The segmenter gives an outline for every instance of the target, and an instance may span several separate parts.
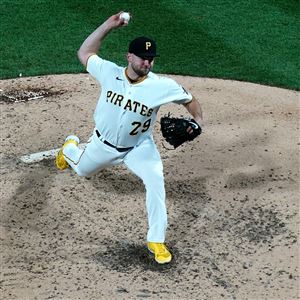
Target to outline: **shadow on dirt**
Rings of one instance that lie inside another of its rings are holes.
[[[144,270],[150,270],[150,271],[163,273],[166,272],[170,273],[170,271],[178,267],[178,251],[171,245],[173,255],[174,259],[170,263],[166,264],[159,264],[155,262],[153,254],[148,251],[146,245],[125,241],[106,241],[107,250],[97,252],[89,259],[91,259],[98,263],[99,262],[108,268],[119,272],[126,273],[130,273],[134,270],[138,268]]]
[[[258,172],[259,173],[251,174],[247,174],[239,172],[235,174],[229,176],[225,186],[229,188],[230,189],[237,189],[254,188],[258,188],[261,186],[265,186],[268,184],[276,184],[276,182],[283,182],[286,184],[295,184],[295,180],[291,176],[282,174],[276,174],[273,169],[268,169],[267,167],[267,170],[263,170]]]
[[[190,232],[191,225],[201,219],[201,212],[210,200],[205,189],[205,178],[194,178],[193,180],[189,179],[180,181],[166,181],[166,189],[167,197],[174,207],[176,217],[170,220],[170,225],[168,230],[168,234],[167,244],[173,254],[173,259],[170,264],[160,265],[155,262],[152,254],[148,250],[145,244],[137,244],[132,242],[122,241],[105,241],[106,250],[95,253],[91,259],[102,264],[108,268],[120,272],[127,273],[138,267],[143,270],[148,270],[156,272],[165,272],[169,273],[173,271],[180,272],[181,264],[186,269],[192,261],[194,255],[200,255],[188,248],[192,246],[199,247],[198,240],[202,238],[195,232]],[[115,182],[120,184],[127,176],[121,175],[116,176],[113,174]],[[185,246],[179,250],[176,246],[177,242],[184,242]],[[139,182],[132,174],[129,181],[135,184]],[[109,186],[109,181],[106,177],[104,180]],[[141,182],[138,189],[143,187]],[[106,174],[112,175],[107,170]],[[97,178],[95,182],[101,179]]]
[[[19,180],[19,185],[16,189],[15,194],[11,198],[9,202],[8,210],[6,214],[7,219],[6,224],[13,227],[16,226],[18,227],[21,226],[24,228],[29,227],[35,227],[38,219],[42,211],[46,210],[47,202],[47,196],[50,187],[52,183],[52,178],[53,170],[46,168],[41,168],[37,165],[29,168],[25,173]]]

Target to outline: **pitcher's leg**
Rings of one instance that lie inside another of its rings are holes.
[[[148,219],[148,225],[149,227],[147,237],[147,241],[150,242],[162,243],[165,241],[165,237],[167,225],[167,214],[165,202],[165,192],[163,171],[163,167],[159,153],[152,139],[148,139],[141,144],[137,146],[125,157],[124,162],[130,170],[132,170],[136,175],[142,179],[146,189],[146,204]]]
[[[147,241],[159,243],[164,243],[165,239],[166,232],[167,226],[167,214],[165,202],[165,190],[164,185],[163,178],[156,174],[149,179],[149,181],[145,180],[146,194],[146,203],[148,218],[148,223],[149,227],[147,235]],[[151,181],[155,179],[155,182]]]
[[[90,176],[102,169],[110,165],[116,164],[122,161],[122,155],[121,155],[113,149],[101,142],[98,138],[94,133],[89,140],[84,149],[80,149],[76,143],[68,143],[63,146],[62,150],[63,156],[68,165],[80,176]]]
[[[92,174],[98,167],[95,162],[91,160],[88,154],[87,148],[89,144],[87,144],[85,148],[81,149],[77,146],[73,144],[69,144],[63,149],[63,153],[66,160],[70,167],[80,176],[88,176]]]

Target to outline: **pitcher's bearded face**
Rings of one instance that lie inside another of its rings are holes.
[[[152,57],[145,57],[141,58],[131,53],[129,54],[128,55],[128,61],[133,71],[140,77],[145,76],[150,72],[153,66],[154,62],[154,58]]]

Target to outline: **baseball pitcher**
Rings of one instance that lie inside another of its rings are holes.
[[[202,114],[200,104],[190,93],[172,79],[158,76],[151,71],[155,60],[158,55],[155,41],[147,37],[138,37],[130,42],[127,55],[128,66],[123,67],[103,58],[99,52],[106,36],[113,30],[128,25],[127,21],[120,17],[121,12],[110,17],[88,36],[81,46],[78,52],[79,59],[89,73],[101,84],[101,93],[94,114],[95,127],[87,144],[83,150],[78,147],[79,137],[72,135],[67,137],[64,144],[56,157],[56,165],[60,171],[70,167],[80,176],[89,176],[106,167],[123,163],[135,174],[142,179],[146,189],[146,204],[148,220],[147,247],[152,252],[157,263],[163,264],[171,261],[172,255],[165,244],[165,240],[167,224],[167,214],[165,202],[165,193],[163,169],[161,158],[153,139],[152,130],[160,106],[172,102],[184,105],[193,118],[184,129],[188,141],[201,134]]]

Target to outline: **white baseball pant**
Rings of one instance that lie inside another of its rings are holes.
[[[106,167],[123,163],[135,174],[142,179],[146,189],[146,204],[148,220],[148,226],[147,241],[150,242],[164,243],[167,225],[167,214],[165,202],[165,191],[164,184],[163,167],[160,155],[154,142],[152,137],[147,137],[140,143],[131,150],[127,152],[119,152],[114,148],[103,143],[94,130],[94,131],[87,144],[83,150],[73,144],[69,144],[64,148],[63,153],[66,160],[75,172],[80,176],[90,176],[95,173]]]

